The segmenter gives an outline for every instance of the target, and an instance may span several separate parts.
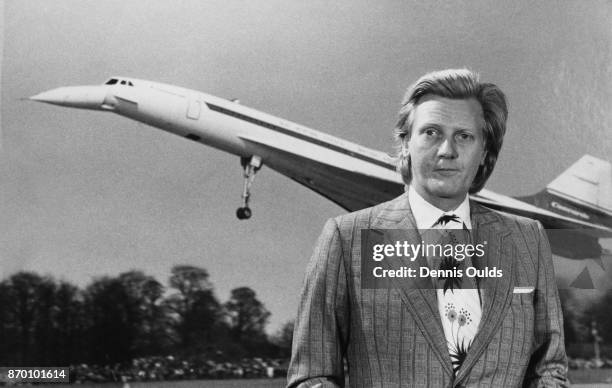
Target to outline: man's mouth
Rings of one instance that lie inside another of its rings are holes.
[[[451,176],[457,174],[459,171],[459,169],[449,168],[437,168],[433,171],[441,175],[446,176]]]

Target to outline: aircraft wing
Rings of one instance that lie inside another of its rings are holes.
[[[401,194],[404,190],[404,185],[399,176],[394,171],[395,179],[381,178],[375,171],[370,172],[354,167],[355,163],[342,165],[342,163],[332,164],[332,159],[321,157],[317,150],[308,151],[288,144],[278,145],[274,140],[241,134],[240,138],[259,149],[261,154],[267,155],[265,162],[268,166],[313,190],[336,203],[348,211],[359,210],[391,199]],[[603,238],[612,237],[612,229],[604,226],[564,216],[513,198],[484,189],[470,198],[487,207],[540,220],[547,229],[579,229],[585,234],[595,238]]]
[[[264,164],[316,192],[350,212],[372,206],[396,197],[404,192],[404,186],[399,176],[394,180],[383,179],[364,169],[352,168],[341,160],[334,164],[320,160],[320,154],[314,149],[310,151],[288,144],[279,146],[277,140],[267,140],[263,138],[241,135],[240,138],[258,150],[259,154],[264,155]]]

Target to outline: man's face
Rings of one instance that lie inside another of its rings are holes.
[[[426,95],[421,100],[414,111],[411,136],[403,145],[408,151],[411,159],[412,185],[419,194],[430,203],[444,210],[452,210],[463,201],[485,156],[483,128],[484,124],[482,108],[477,99],[450,99],[433,95]]]

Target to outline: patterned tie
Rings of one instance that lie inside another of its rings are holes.
[[[432,269],[437,269],[445,271],[461,270],[464,276],[461,277],[445,276],[438,277],[434,287],[443,289],[445,294],[448,290],[461,289],[476,289],[477,287],[473,278],[465,276],[467,268],[472,266],[471,258],[463,253],[463,257],[456,257],[451,255],[433,256],[430,264]],[[466,226],[456,214],[446,214],[441,216],[433,226],[434,228],[441,226],[439,237],[437,243],[443,246],[451,245],[455,247],[469,243],[469,231]],[[449,222],[455,222],[462,224],[462,229],[445,229]]]
[[[466,269],[472,265],[470,256],[466,256],[458,260],[457,255],[453,256],[434,257],[430,264],[435,269],[451,271],[454,269],[463,271],[463,277],[443,276],[433,279],[437,290],[439,309],[453,368],[455,375],[465,359],[468,350],[474,338],[481,315],[480,300],[474,278],[466,277]],[[434,224],[433,228],[444,228],[439,230],[441,234],[438,241],[443,246],[449,244],[453,246],[469,243],[469,231],[466,226],[456,214],[445,214]],[[462,229],[447,228],[450,226],[457,226],[462,223]],[[458,224],[453,225],[451,221]]]

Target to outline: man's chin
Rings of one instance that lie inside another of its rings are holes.
[[[435,184],[430,187],[429,193],[434,196],[439,198],[446,199],[463,198],[467,194],[467,190],[463,190],[456,187],[456,185],[440,184]]]

